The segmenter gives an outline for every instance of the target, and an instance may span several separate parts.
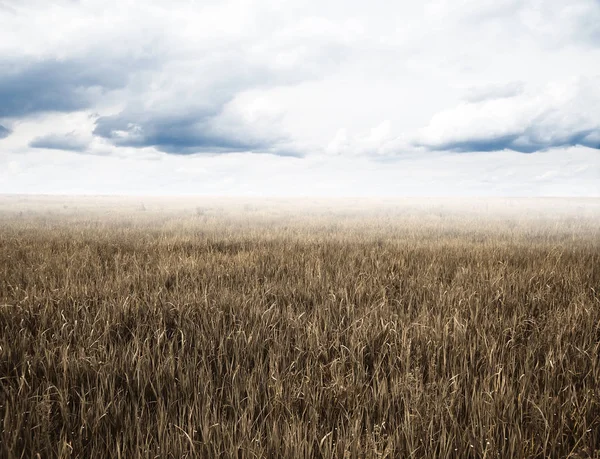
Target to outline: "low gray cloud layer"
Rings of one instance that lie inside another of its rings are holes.
[[[100,97],[108,91],[124,87],[127,83],[129,74],[132,70],[126,62],[112,61],[104,56],[90,56],[84,59],[54,59],[11,61],[0,61],[0,117],[22,117],[43,112],[71,112],[93,107]]]
[[[522,94],[524,90],[524,86],[523,82],[518,81],[516,82],[512,82],[501,84],[496,84],[480,86],[469,88],[468,92],[465,98],[468,102],[472,102],[474,103],[492,99],[497,99],[514,97]]]
[[[533,153],[539,151],[557,147],[582,146],[588,147],[596,149],[600,149],[600,130],[584,130],[571,133],[567,136],[548,138],[543,137],[539,135],[532,129],[525,129],[522,133],[507,135],[495,138],[491,136],[485,139],[468,139],[428,146],[433,149],[443,151],[468,152],[485,152],[505,150],[511,150],[523,153]]]
[[[154,118],[141,115],[129,115],[123,113],[115,116],[98,118],[94,134],[109,140],[117,146],[142,147],[152,146],[164,152],[179,154],[206,152],[223,152],[246,151],[256,149],[268,149],[271,142],[263,142],[250,138],[241,131],[238,135],[234,132],[219,132],[218,126],[214,126],[215,115],[207,113],[198,113],[182,116],[165,117],[158,115]]]
[[[89,144],[89,141],[80,137],[73,133],[67,134],[51,134],[35,138],[30,142],[29,146],[33,148],[44,149],[49,149],[70,151],[77,152],[84,152],[87,148]]]
[[[8,137],[11,134],[11,130],[1,125],[0,126],[0,139]]]

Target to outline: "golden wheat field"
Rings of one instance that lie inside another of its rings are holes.
[[[231,458],[600,458],[600,199],[330,200],[179,198],[95,198],[2,196],[0,206],[0,458]]]

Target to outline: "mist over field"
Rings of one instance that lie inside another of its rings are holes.
[[[11,217],[15,215],[37,217],[45,215],[49,218],[55,217],[58,222],[63,216],[86,219],[91,216],[104,217],[107,222],[112,218],[138,220],[171,217],[184,220],[196,217],[216,217],[227,216],[253,219],[257,222],[266,217],[281,217],[294,218],[301,221],[310,217],[333,218],[343,216],[361,218],[367,223],[370,217],[396,217],[396,223],[402,223],[402,216],[430,218],[441,217],[471,217],[484,223],[488,219],[503,219],[544,223],[571,219],[591,222],[600,217],[600,199],[591,197],[564,197],[560,198],[518,197],[339,197],[244,197],[180,195],[176,196],[146,195],[57,195],[5,194],[0,196],[0,213]]]

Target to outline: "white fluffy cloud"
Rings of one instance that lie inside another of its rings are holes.
[[[555,193],[598,194],[600,133],[600,4],[595,0],[429,0],[424,2],[280,0],[73,1],[2,0],[0,6],[0,160],[4,166],[0,191],[25,191],[22,184],[29,183],[33,192],[58,191],[60,187],[51,177],[66,177],[69,166],[83,174],[106,174],[107,181],[84,180],[65,187],[73,191],[148,190],[162,183],[169,189],[202,193],[211,182],[218,192],[263,193],[263,171],[270,171],[280,194],[311,192],[318,189],[325,193],[460,193]],[[205,170],[211,179],[177,171]],[[146,171],[149,178],[132,178],[133,171]],[[261,179],[238,178],[242,170]]]
[[[563,147],[577,145],[600,149],[600,77],[593,78],[580,78],[561,84],[549,84],[541,90],[509,94],[490,91],[487,97],[461,103],[456,107],[437,113],[426,127],[420,131],[418,144],[433,149],[444,150],[473,151],[494,151],[508,149],[524,152],[534,152],[552,147]]]

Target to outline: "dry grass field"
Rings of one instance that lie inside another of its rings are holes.
[[[600,200],[463,200],[313,201],[133,198],[78,198],[1,196],[0,202],[0,458],[105,457],[128,458],[276,458],[425,458],[600,457]]]

